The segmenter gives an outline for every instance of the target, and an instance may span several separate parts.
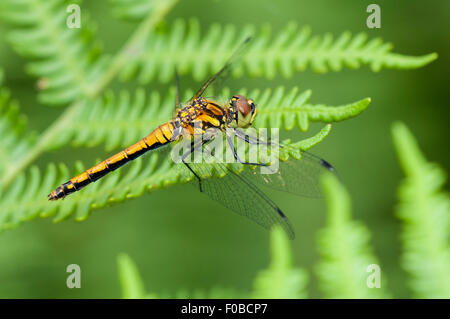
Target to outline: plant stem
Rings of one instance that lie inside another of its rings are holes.
[[[152,11],[136,30],[120,51],[116,54],[111,63],[100,79],[94,83],[88,93],[89,98],[94,98],[100,94],[109,84],[112,81],[128,59],[135,57],[143,52],[145,41],[149,34],[175,4],[179,0],[168,0],[166,1],[161,1],[159,6]],[[84,103],[80,101],[75,101],[51,124],[39,137],[36,142],[27,154],[9,166],[5,174],[0,178],[0,185],[6,187],[12,182],[17,175],[27,167],[42,153],[48,148],[55,139],[67,126],[75,114],[77,114]]]

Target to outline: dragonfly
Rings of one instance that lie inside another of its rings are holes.
[[[52,201],[62,199],[94,182],[148,152],[181,140],[185,135],[206,134],[212,130],[223,132],[226,136],[237,162],[249,167],[263,166],[268,164],[255,162],[246,162],[238,156],[234,143],[227,133],[230,129],[235,128],[234,133],[236,137],[249,144],[272,143],[271,141],[262,141],[257,136],[245,135],[238,129],[245,129],[252,125],[257,114],[257,108],[254,100],[238,94],[232,96],[227,103],[221,103],[203,96],[210,85],[219,82],[229,74],[231,66],[251,39],[247,37],[221,69],[209,78],[188,102],[182,105],[180,101],[180,89],[178,73],[175,72],[176,89],[175,114],[172,119],[156,128],[148,135],[136,143],[92,167],[59,186],[48,195],[48,199]],[[325,172],[334,172],[334,167],[326,161],[308,152],[303,152],[300,160],[281,161],[279,169],[275,174],[260,174],[254,169],[249,169],[239,173],[222,163],[214,163],[216,171],[222,178],[203,178],[208,175],[206,165],[189,163],[187,159],[196,149],[205,148],[211,139],[201,139],[198,143],[191,142],[191,147],[182,157],[182,162],[193,176],[193,180],[200,191],[229,209],[252,220],[267,229],[277,225],[281,226],[292,240],[295,236],[294,229],[284,212],[257,185],[264,185],[273,189],[309,197],[320,197],[319,177]],[[282,143],[279,147],[285,147]]]

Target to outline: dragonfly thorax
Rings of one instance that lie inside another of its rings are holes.
[[[184,129],[188,130],[191,134],[204,133],[210,129],[218,129],[223,131],[233,124],[240,128],[246,128],[252,125],[257,112],[255,104],[252,100],[240,95],[234,95],[231,99],[228,107],[220,105],[213,101],[200,97],[194,99],[183,107],[177,110],[175,122]]]
[[[178,109],[176,117],[180,120],[181,125],[185,127],[192,124],[195,119],[199,116],[202,110],[204,105],[203,101],[200,98],[195,100],[191,103],[186,105],[182,108]]]
[[[213,101],[200,97],[199,97],[177,110],[175,121],[182,127],[187,130],[192,134],[203,133],[212,128],[222,130],[224,130],[233,120],[229,115],[229,110]]]

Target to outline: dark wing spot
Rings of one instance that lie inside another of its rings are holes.
[[[335,169],[331,164],[326,161],[322,159],[320,160],[320,164],[330,171],[335,171]]]
[[[281,211],[281,208],[280,210],[277,206],[276,209],[278,213],[283,219],[287,220],[287,218],[285,214]]]

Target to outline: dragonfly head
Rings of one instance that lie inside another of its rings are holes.
[[[246,128],[251,126],[257,113],[256,107],[254,101],[245,97],[241,95],[234,95],[230,101],[230,105],[233,111],[234,115],[234,120],[237,126],[241,128]]]

